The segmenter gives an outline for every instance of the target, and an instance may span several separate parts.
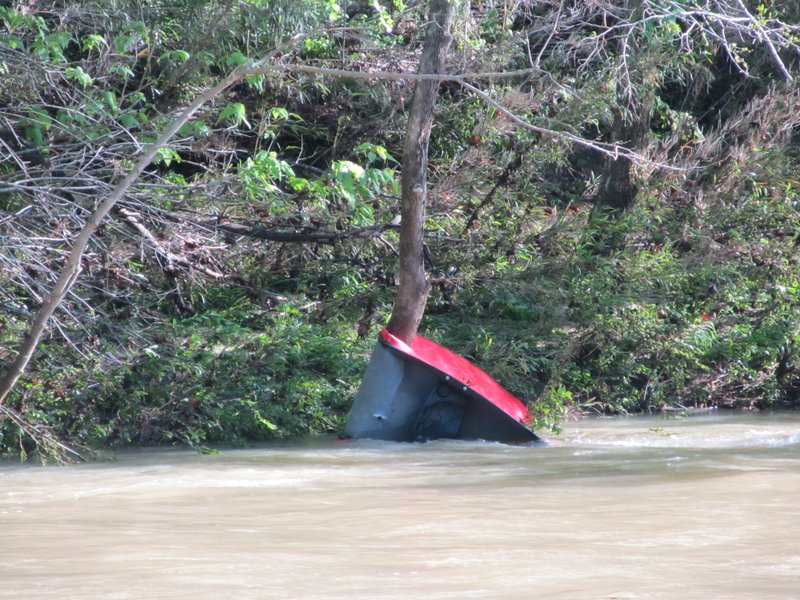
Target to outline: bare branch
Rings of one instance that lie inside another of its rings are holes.
[[[0,381],[0,404],[2,404],[26,368],[34,352],[50,318],[74,284],[82,269],[81,261],[85,250],[93,234],[105,217],[156,156],[158,152],[202,106],[245,76],[248,71],[244,68],[238,68],[216,85],[196,97],[185,109],[178,114],[160,136],[140,158],[126,177],[119,182],[93,213],[75,239],[69,256],[59,278],[34,317],[29,331],[14,362]]]
[[[793,78],[786,68],[778,53],[776,48],[771,39],[764,29],[750,13],[742,0],[736,0],[738,5],[741,10],[750,20],[750,25],[757,33],[757,38],[766,44],[773,59],[776,64],[781,71],[787,81],[793,81]]]

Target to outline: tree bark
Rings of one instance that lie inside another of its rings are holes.
[[[427,178],[428,148],[439,84],[438,80],[417,80],[406,132],[402,161],[401,192],[401,211],[399,281],[397,296],[387,328],[391,333],[407,343],[411,343],[417,331],[424,312],[430,286],[426,277],[424,263],[423,230],[427,192]],[[419,74],[437,74],[442,72],[451,39],[450,30],[454,13],[454,3],[448,0],[430,0],[430,15],[418,70]]]
[[[599,208],[613,216],[618,216],[633,206],[638,190],[633,160],[628,156],[610,157],[606,156],[605,170],[596,200]],[[634,97],[626,101],[620,98],[620,106],[614,108],[614,118],[613,129],[616,142],[637,154],[642,152],[648,145],[653,102],[653,92],[645,91],[641,99]]]

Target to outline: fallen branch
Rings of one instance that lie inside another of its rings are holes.
[[[450,82],[455,83],[476,95],[503,114],[511,121],[522,128],[591,149],[614,159],[621,157],[667,170],[682,170],[665,164],[655,164],[648,158],[632,151],[621,144],[607,143],[582,137],[565,131],[561,131],[532,124],[523,118],[516,115],[509,108],[493,98],[485,91],[467,81],[469,79],[498,78],[504,75],[513,76],[529,74],[536,69],[525,69],[510,72],[506,74],[496,73],[479,74],[475,73],[450,75],[446,74],[405,73],[380,71],[355,71],[302,64],[281,63],[256,69],[252,73],[264,74],[284,71],[360,79],[421,81]]]
[[[189,272],[194,270],[214,279],[223,279],[225,274],[188,260],[165,249],[152,233],[142,223],[139,214],[125,208],[119,207],[116,211],[131,228],[138,232],[140,236],[146,240],[154,252],[161,268],[165,273],[173,275],[178,271],[184,271]]]
[[[382,224],[339,231],[318,231],[312,232],[282,231],[259,226],[230,223],[220,223],[213,226],[218,230],[236,235],[271,241],[289,243],[308,243],[333,244],[346,239],[379,237],[386,231],[390,229],[399,229],[399,225],[391,224]]]
[[[278,230],[260,226],[230,223],[199,223],[198,225],[237,235],[270,241],[285,243],[314,243],[332,245],[347,239],[360,238],[378,238],[383,244],[388,243],[381,237],[387,230],[399,230],[401,224],[393,223],[385,223],[339,231],[316,231],[310,232]],[[424,232],[423,237],[440,241],[461,242],[461,238],[445,236],[435,232]],[[392,248],[393,252],[397,252]]]

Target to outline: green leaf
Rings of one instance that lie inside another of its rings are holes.
[[[29,106],[25,108],[28,115],[27,120],[35,126],[41,128],[47,131],[52,127],[53,121],[47,111],[38,107]]]
[[[359,153],[366,156],[369,162],[374,162],[379,159],[383,161],[398,162],[388,151],[384,146],[365,142],[355,148],[355,152]]]
[[[212,52],[206,51],[199,51],[195,53],[195,58],[203,63],[207,67],[214,65],[216,61],[216,57]]]
[[[222,121],[229,120],[234,124],[238,126],[242,124],[249,128],[252,127],[246,118],[246,108],[244,104],[240,103],[231,103],[222,110],[217,120],[217,124]]]
[[[65,49],[73,39],[72,35],[70,33],[61,31],[51,34],[47,36],[46,41],[48,45],[57,47],[61,50]]]
[[[153,161],[156,164],[163,164],[166,166],[170,166],[172,162],[179,163],[181,162],[181,158],[177,151],[171,148],[166,147],[162,147],[157,150],[156,156]]]
[[[275,182],[285,177],[294,177],[294,172],[286,162],[278,158],[276,151],[269,152],[261,150],[256,155],[239,165],[238,174],[246,194],[250,199],[254,199],[279,192]],[[272,208],[279,212],[283,210],[283,200],[278,197],[271,198]]]
[[[364,168],[357,164],[350,161],[343,160],[341,161],[336,161],[334,165],[334,172],[336,176],[344,175],[348,175],[356,179],[360,179],[364,176],[365,172]]]
[[[159,61],[163,61],[168,60],[173,61],[177,63],[181,63],[186,61],[190,58],[190,54],[184,50],[180,49],[165,52],[159,57]]]
[[[41,127],[31,126],[25,129],[25,136],[35,147],[40,148],[44,146],[44,142]]]
[[[140,103],[146,103],[147,98],[143,92],[138,91],[131,94],[127,97],[127,101],[130,106],[136,105]]]
[[[190,54],[186,51],[181,49],[177,49],[172,52],[172,56],[173,60],[180,62],[185,62],[190,58]]]
[[[298,177],[290,176],[287,181],[290,187],[295,191],[302,191],[306,190],[310,188],[310,183],[307,179]]]
[[[374,224],[375,221],[374,216],[374,209],[369,204],[361,203],[354,207],[352,217],[353,223],[357,226],[366,226]]]
[[[269,109],[269,114],[271,119],[280,120],[289,120],[289,114],[288,110],[282,107],[273,107]]]
[[[84,51],[90,51],[104,46],[107,47],[108,45],[104,37],[100,35],[94,34],[86,34],[81,39],[81,46]]]
[[[128,27],[128,31],[135,32],[145,40],[149,40],[149,31],[146,24],[142,20],[138,20],[130,23]]]
[[[193,135],[206,136],[209,134],[210,130],[209,126],[205,123],[201,121],[189,121],[182,126],[179,131],[179,135],[184,136],[189,136]]]
[[[245,80],[248,86],[258,91],[263,93],[265,90],[266,79],[265,75],[262,74],[258,75],[253,75],[245,77]]]
[[[331,22],[336,22],[341,16],[343,12],[339,4],[336,0],[328,0],[328,17]]]
[[[226,66],[231,67],[237,67],[242,65],[246,63],[248,59],[243,53],[239,51],[235,51],[225,57],[224,62]]]
[[[103,94],[103,98],[106,104],[112,111],[116,112],[119,108],[118,105],[116,95],[113,91],[105,91]]]
[[[128,51],[134,43],[136,38],[134,36],[127,34],[122,34],[115,36],[112,42],[115,50],[120,53]]]
[[[128,129],[134,128],[139,126],[139,122],[133,114],[129,113],[125,113],[119,117],[119,121],[122,126]]]
[[[67,67],[65,70],[65,75],[68,79],[72,79],[77,81],[81,86],[85,88],[92,85],[93,81],[91,77],[84,71],[82,67],[78,66],[79,67]]]
[[[11,49],[16,50],[21,50],[25,48],[24,42],[19,38],[12,36],[0,35],[0,42],[7,44]]]
[[[133,76],[133,72],[131,68],[127,65],[123,64],[119,64],[110,66],[108,70],[109,72],[118,76],[126,80]]]

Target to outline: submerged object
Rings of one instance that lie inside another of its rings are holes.
[[[526,406],[490,376],[464,358],[432,341],[417,334],[410,346],[383,328],[380,335],[345,427],[344,437],[367,438],[394,441],[411,441],[444,438],[457,439],[478,439],[508,443],[528,443],[540,440],[529,428],[530,417]]]

